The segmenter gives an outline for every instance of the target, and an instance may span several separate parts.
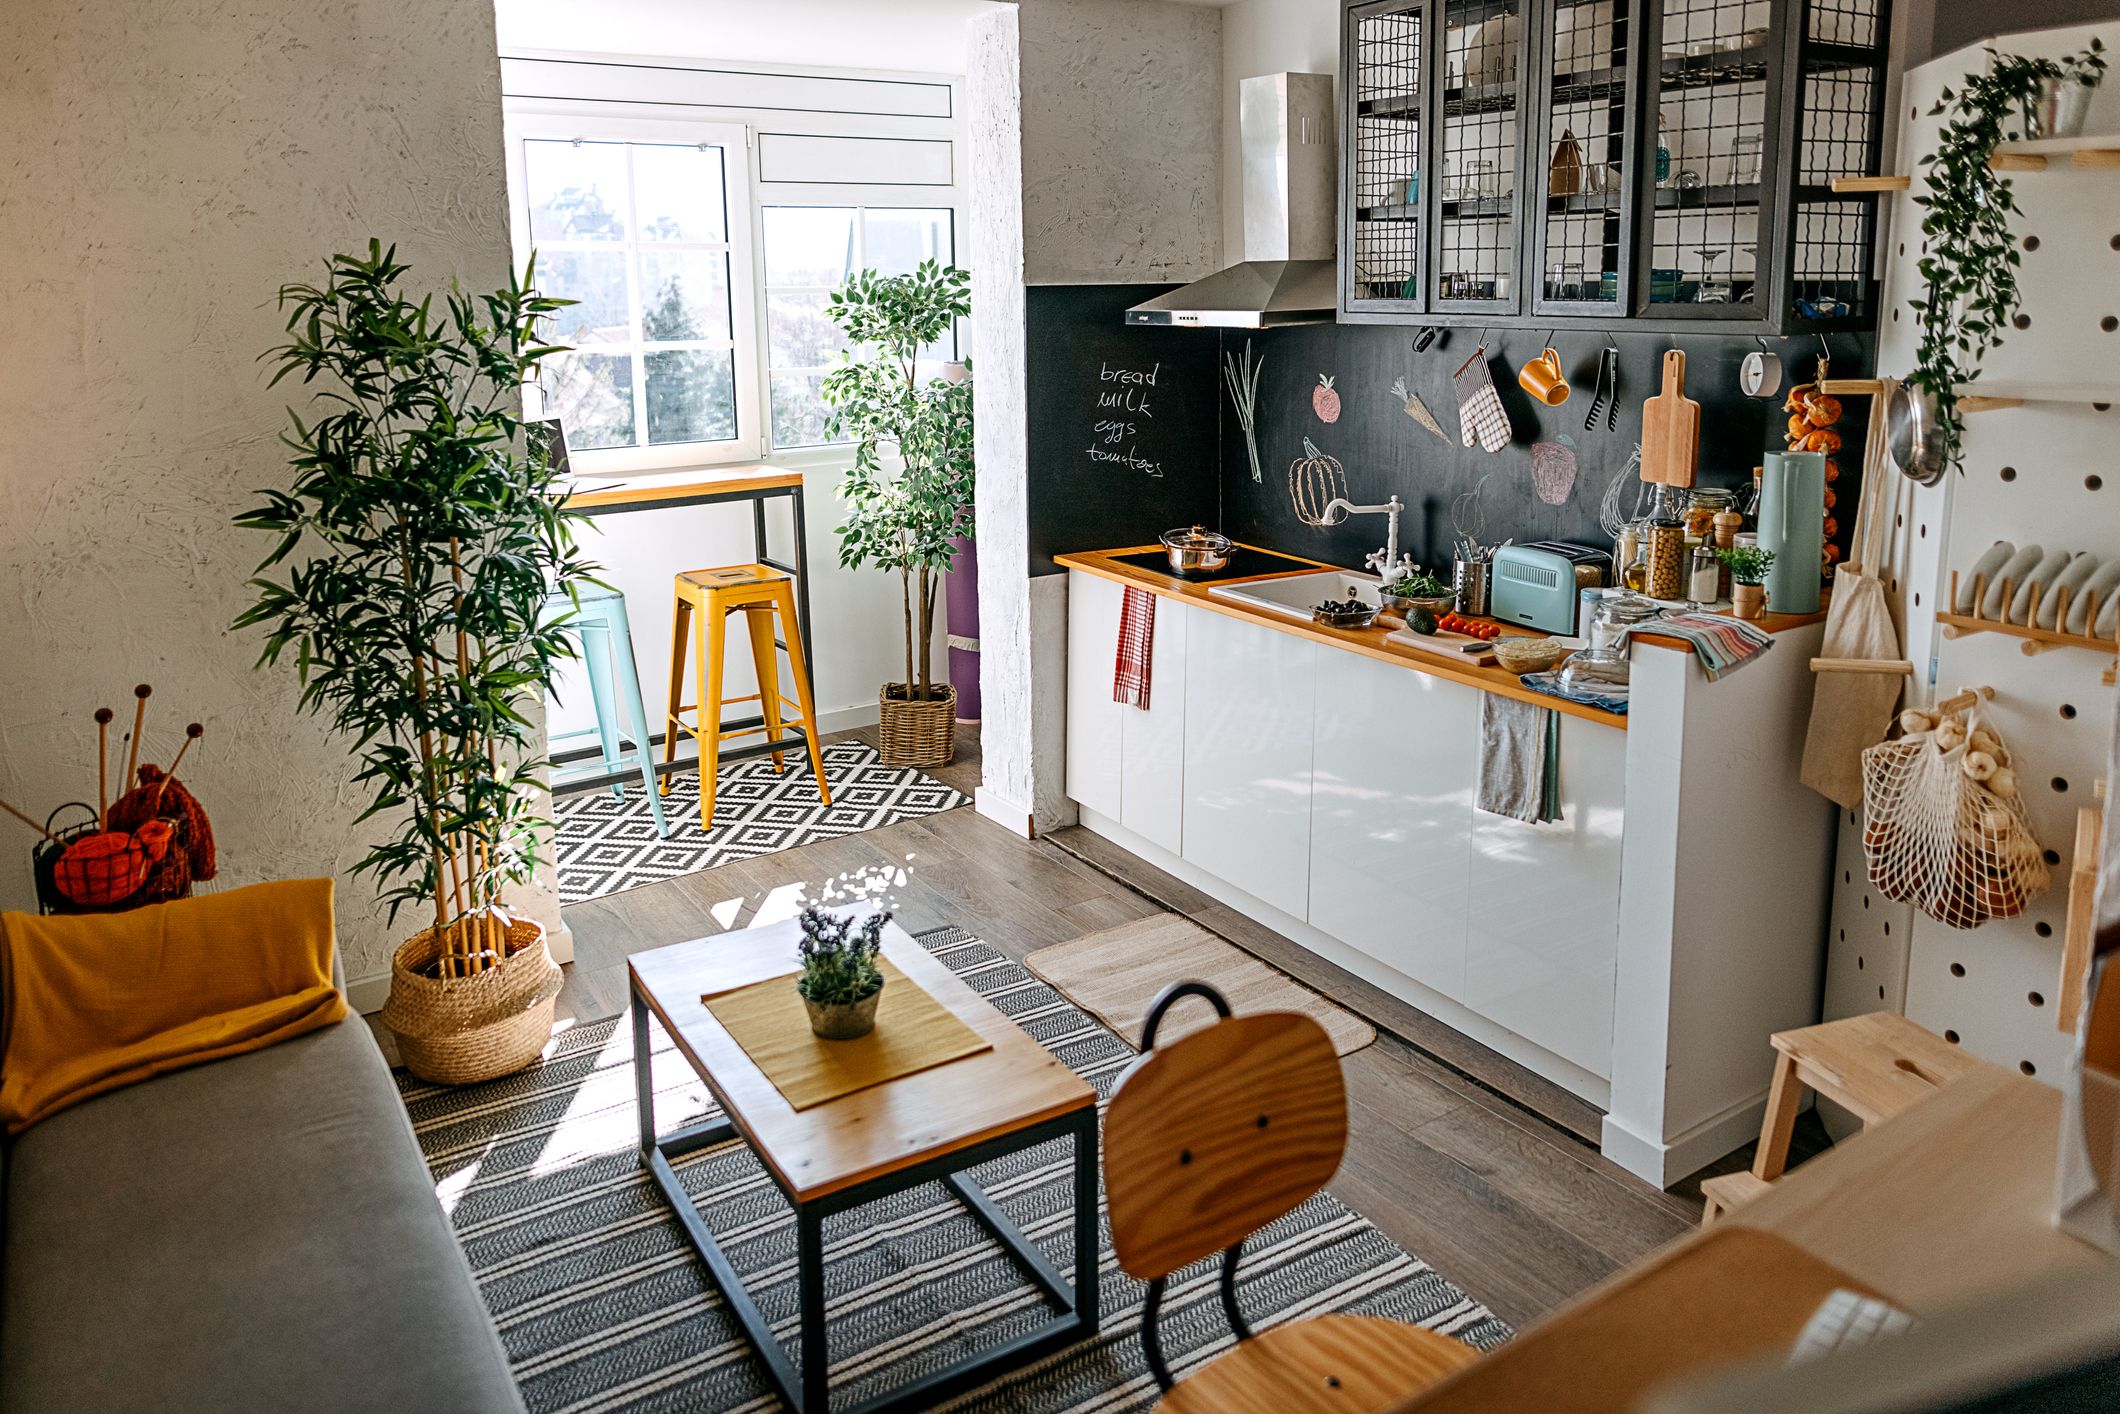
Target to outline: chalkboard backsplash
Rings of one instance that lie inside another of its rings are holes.
[[[1254,483],[1233,409],[1223,399],[1222,530],[1232,538],[1355,568],[1384,541],[1382,517],[1357,517],[1335,527],[1307,527],[1294,513],[1287,483],[1290,463],[1303,456],[1305,439],[1340,463],[1355,502],[1381,503],[1396,493],[1407,505],[1401,540],[1418,561],[1434,566],[1448,561],[1453,500],[1484,480],[1486,539],[1602,541],[1598,504],[1615,476],[1623,474],[1640,435],[1642,402],[1655,391],[1663,352],[1675,345],[1688,355],[1686,393],[1702,405],[1701,485],[1747,485],[1762,452],[1782,446],[1780,400],[1747,399],[1737,387],[1738,364],[1759,345],[1749,338],[1568,331],[1552,338],[1573,392],[1558,408],[1541,403],[1517,385],[1517,371],[1547,344],[1536,331],[1493,331],[1486,345],[1491,374],[1510,427],[1511,442],[1495,454],[1459,445],[1458,399],[1451,380],[1479,345],[1478,329],[1450,329],[1419,354],[1412,350],[1414,330],[1385,326],[1323,324],[1220,336],[1225,348],[1240,354],[1248,337],[1260,366],[1255,426],[1263,476]],[[1618,426],[1586,428],[1601,352],[1608,344],[1618,349]],[[1836,374],[1859,377],[1871,367],[1868,338],[1835,337],[1832,349]],[[1816,338],[1767,341],[1789,364],[1789,381],[1810,378],[1819,346]],[[1419,398],[1448,439],[1424,427],[1396,387]],[[1567,452],[1573,454],[1574,481],[1566,481]]]
[[[1448,562],[1452,501],[1484,480],[1485,538],[1602,540],[1597,511],[1607,487],[1625,470],[1640,433],[1642,402],[1656,391],[1663,352],[1677,346],[1688,355],[1686,394],[1702,405],[1701,485],[1746,486],[1764,451],[1782,446],[1780,401],[1744,398],[1737,385],[1738,365],[1760,343],[1744,337],[1567,331],[1551,338],[1573,392],[1558,408],[1536,401],[1517,384],[1517,370],[1548,344],[1536,331],[1493,331],[1486,351],[1511,438],[1499,453],[1461,446],[1454,376],[1479,344],[1478,329],[1450,329],[1417,354],[1411,328],[1322,324],[1249,332],[1125,326],[1123,311],[1167,286],[1035,286],[1026,290],[1031,572],[1054,573],[1053,554],[1152,542],[1164,529],[1198,522],[1217,527],[1234,539],[1354,568],[1384,541],[1382,517],[1357,517],[1337,527],[1311,527],[1297,519],[1288,490],[1289,468],[1309,442],[1339,462],[1356,503],[1404,499],[1403,546],[1426,565]],[[1225,390],[1222,357],[1243,354],[1247,342],[1258,366],[1255,426],[1261,477],[1254,481],[1244,434]],[[1618,425],[1586,427],[1602,350],[1618,349]],[[1811,377],[1820,341],[1805,336],[1765,342],[1786,364],[1785,384]],[[1871,370],[1872,342],[1866,335],[1832,337],[1835,374],[1860,377]],[[1856,407],[1836,514],[1846,536],[1866,408]],[[1447,435],[1438,437],[1409,412],[1405,392],[1417,398]]]

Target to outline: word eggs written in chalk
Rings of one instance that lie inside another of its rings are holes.
[[[1141,438],[1153,425],[1160,361],[1144,370],[1115,366],[1107,362],[1100,364],[1092,445],[1086,450],[1091,462],[1160,478],[1164,475],[1161,461],[1140,451]]]

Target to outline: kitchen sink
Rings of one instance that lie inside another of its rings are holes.
[[[1308,622],[1315,606],[1322,601],[1355,599],[1372,606],[1380,604],[1380,583],[1375,577],[1345,571],[1333,570],[1249,583],[1209,585],[1207,592],[1212,596],[1238,602]]]

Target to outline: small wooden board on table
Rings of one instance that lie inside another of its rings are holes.
[[[644,1162],[763,1361],[781,1397],[798,1414],[823,1414],[829,1407],[822,1224],[826,1217],[932,1181],[943,1183],[1058,1311],[1046,1323],[855,1406],[852,1414],[926,1409],[1007,1369],[1091,1336],[1098,1327],[1097,1099],[1091,1087],[894,923],[883,929],[883,955],[903,983],[918,988],[978,1038],[982,1048],[797,1109],[706,1001],[776,978],[791,988],[801,929],[793,920],[635,954],[628,960],[641,1147]],[[670,1159],[740,1137],[752,1149],[796,1212],[801,1367],[789,1358],[674,1172]],[[1074,1146],[1073,1283],[963,1171],[1036,1145],[1070,1137]],[[660,1024],[726,1115],[658,1138],[655,1130],[650,1054],[650,1017]]]

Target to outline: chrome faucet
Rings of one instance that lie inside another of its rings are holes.
[[[1415,566],[1410,556],[1400,552],[1400,520],[1404,507],[1399,497],[1394,494],[1387,503],[1375,505],[1356,505],[1343,498],[1335,498],[1326,505],[1321,520],[1326,525],[1341,525],[1353,514],[1382,514],[1388,516],[1387,542],[1383,548],[1366,555],[1365,561],[1387,584],[1414,572]]]

